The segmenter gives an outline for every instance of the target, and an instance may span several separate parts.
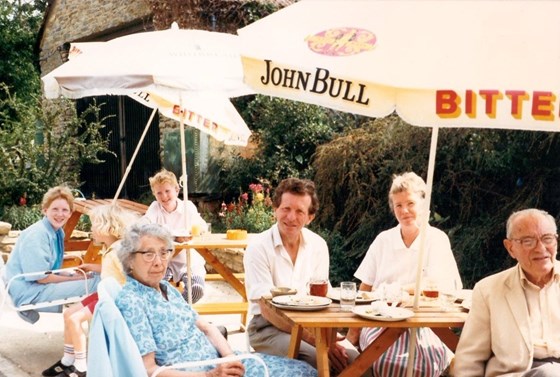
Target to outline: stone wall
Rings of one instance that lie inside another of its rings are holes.
[[[19,232],[11,230],[11,224],[4,222],[0,221],[0,251],[5,262],[7,258],[7,255],[3,253],[10,253],[12,250],[18,235],[19,235]]]
[[[242,249],[220,249],[213,252],[220,261],[234,273],[240,273],[244,272],[243,262],[244,250]],[[217,273],[207,263],[206,268],[209,273]]]

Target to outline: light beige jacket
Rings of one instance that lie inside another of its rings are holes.
[[[529,313],[520,280],[520,268],[519,265],[486,278],[476,284],[473,291],[471,308],[457,347],[453,370],[453,377],[487,377],[504,376],[511,377],[520,376],[531,367],[533,360],[533,347],[530,334]],[[560,263],[556,260],[554,269],[556,276],[553,284],[559,284]]]

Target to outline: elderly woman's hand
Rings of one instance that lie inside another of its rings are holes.
[[[220,364],[214,369],[209,371],[206,373],[207,377],[240,377],[244,376],[245,372],[244,367],[242,363],[238,361],[233,361],[235,362],[231,362]]]

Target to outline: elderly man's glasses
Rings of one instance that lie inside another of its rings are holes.
[[[518,239],[509,239],[512,241],[517,242],[522,245],[526,249],[532,249],[536,247],[538,242],[539,238],[533,237],[525,237]],[[557,244],[558,234],[546,234],[540,237],[540,241],[545,247],[549,246],[553,246]]]
[[[160,260],[165,261],[169,258],[169,256],[173,250],[174,249],[163,249],[159,251],[160,252],[151,250],[145,251],[135,251],[132,253],[137,254],[141,254],[144,261],[147,262],[153,262],[155,259],[156,255],[159,255],[160,259]]]

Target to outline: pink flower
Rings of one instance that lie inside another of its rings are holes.
[[[249,185],[249,189],[254,193],[261,193],[263,191],[263,187],[262,184],[258,183],[260,184],[251,184]]]
[[[249,197],[248,193],[242,193],[241,196],[240,196],[243,201],[248,201]]]

